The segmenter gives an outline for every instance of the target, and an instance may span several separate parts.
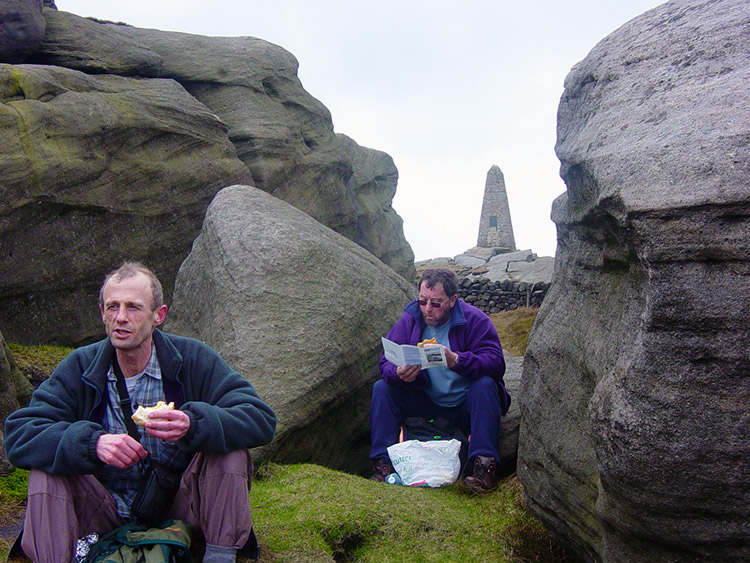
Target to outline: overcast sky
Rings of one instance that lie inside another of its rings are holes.
[[[662,3],[656,0],[492,0],[382,0],[370,2],[335,0],[127,0],[120,2],[96,0],[55,0],[59,10],[151,28],[216,36],[254,36],[280,45],[297,57],[302,86],[330,109],[336,131],[352,137],[358,144],[388,152],[399,170],[399,183],[393,206],[404,221],[404,231],[417,260],[458,254],[476,245],[486,174],[494,163],[502,169],[505,179],[517,247],[553,257],[556,246],[555,226],[549,218],[552,201],[565,191],[554,150],[557,108],[566,74],[597,42],[630,19]]]

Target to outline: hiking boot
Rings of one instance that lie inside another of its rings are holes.
[[[373,460],[373,474],[371,479],[380,482],[385,482],[385,478],[390,474],[396,472],[392,465],[389,458],[381,457]]]
[[[473,465],[473,475],[465,477],[464,484],[471,490],[478,493],[488,492],[494,489],[497,485],[496,470],[496,461],[488,457],[479,455],[474,458]]]

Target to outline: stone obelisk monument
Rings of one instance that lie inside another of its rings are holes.
[[[479,231],[477,246],[485,248],[501,248],[510,251],[516,249],[507,195],[503,173],[497,165],[493,165],[488,172],[487,176],[480,220]]]

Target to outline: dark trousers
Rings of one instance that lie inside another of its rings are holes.
[[[370,411],[371,441],[370,459],[388,457],[387,447],[397,442],[403,420],[408,417],[416,416],[428,418],[441,416],[460,428],[470,438],[468,454],[469,460],[478,455],[490,457],[499,462],[499,433],[501,417],[501,408],[497,384],[491,377],[482,377],[472,381],[463,403],[455,407],[445,407],[435,404],[425,392],[407,385],[402,387],[389,384],[381,379],[374,384]]]

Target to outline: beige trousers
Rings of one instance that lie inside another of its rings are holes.
[[[50,475],[38,470],[32,470],[29,477],[27,506],[22,543],[23,552],[35,563],[63,563],[73,561],[76,540],[95,532],[101,535],[124,523],[117,513],[115,499],[96,478],[90,475]],[[197,453],[183,474],[179,490],[170,511],[170,517],[184,520],[191,526],[194,536],[203,536],[207,544],[225,547],[243,548],[249,537],[252,525],[249,491],[253,470],[252,458],[247,450],[239,450],[225,455]]]

